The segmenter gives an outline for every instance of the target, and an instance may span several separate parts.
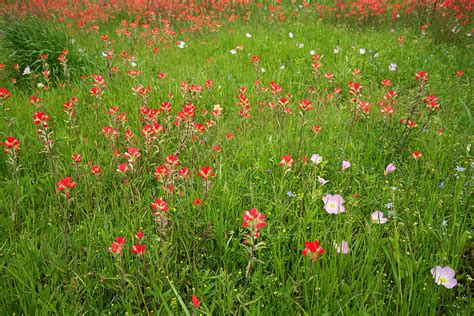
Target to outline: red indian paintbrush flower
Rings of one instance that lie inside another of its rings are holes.
[[[9,91],[8,90],[4,88],[0,88],[0,100],[5,100],[11,97],[11,95]]]
[[[198,308],[200,304],[200,300],[194,295],[193,294],[191,298],[193,306],[196,310]]]
[[[11,149],[14,152],[18,152],[20,148],[20,142],[12,136],[9,137],[8,136],[4,142],[0,142],[0,145],[4,146],[4,151],[6,154],[10,153]]]
[[[158,198],[160,199],[155,198],[153,202],[150,203],[151,208],[155,211],[156,211],[153,215],[153,216],[157,216],[161,213],[160,212],[167,212],[169,207],[167,202],[162,199],[164,198]]]
[[[112,242],[111,247],[109,247],[108,251],[111,253],[121,255],[123,250],[122,247],[125,242],[125,238],[120,236],[118,236],[117,238],[116,236],[116,241]]]
[[[168,176],[169,169],[166,166],[162,165],[157,167],[156,168],[154,174],[155,178],[158,180],[160,180]]]
[[[246,228],[251,232],[253,236],[258,237],[259,235],[258,230],[266,226],[265,218],[265,214],[261,213],[260,214],[256,208],[253,208],[249,210],[242,214],[243,220],[242,227]]]
[[[179,165],[179,159],[175,156],[172,154],[171,153],[168,157],[164,158],[166,164],[170,166],[175,166]]]
[[[302,253],[305,257],[306,256],[310,255],[312,260],[317,260],[319,256],[323,254],[324,253],[324,249],[323,248],[319,246],[319,242],[316,240],[312,242],[305,242],[305,247],[302,251]]]
[[[67,177],[60,179],[56,186],[58,191],[65,191],[66,197],[69,198],[69,193],[70,195],[69,189],[74,187],[77,186],[77,182],[72,181],[72,178],[70,177]]]
[[[293,166],[294,160],[288,155],[286,155],[281,157],[281,162],[280,160],[279,165],[287,168],[291,168],[292,164]]]
[[[145,250],[147,247],[147,245],[141,245],[137,243],[132,247],[131,252],[141,256],[143,255]]]
[[[209,177],[214,177],[217,175],[211,171],[213,170],[208,166],[205,167],[201,168],[199,172],[198,171],[198,176],[202,178],[204,180],[208,180]]]

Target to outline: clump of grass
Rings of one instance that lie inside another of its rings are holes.
[[[93,64],[91,58],[81,51],[75,48],[74,43],[74,39],[69,37],[66,31],[57,29],[61,26],[43,22],[37,18],[27,18],[23,20],[6,15],[0,23],[1,28],[0,35],[0,39],[2,55],[7,57],[7,62],[12,65],[18,65],[15,67],[9,67],[10,77],[16,79],[17,84],[21,86],[27,86],[36,78],[35,82],[43,76],[43,71],[49,70],[48,83],[53,85],[62,82],[70,80],[83,74],[85,68]],[[58,59],[67,49],[67,67]],[[30,71],[24,71],[28,66]]]

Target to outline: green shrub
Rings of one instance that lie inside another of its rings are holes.
[[[0,54],[6,58],[6,62],[10,65],[19,65],[16,70],[9,66],[11,78],[17,79],[17,85],[24,86],[33,82],[41,82],[42,72],[47,68],[50,72],[50,85],[54,85],[60,82],[71,80],[85,73],[85,68],[93,67],[93,63],[91,58],[76,48],[74,44],[74,40],[68,36],[67,30],[63,29],[57,24],[49,24],[36,18],[29,18],[22,20],[10,17],[4,17],[0,24],[0,44],[1,49]],[[57,58],[62,54],[63,50],[67,50],[67,69],[66,71]],[[28,76],[24,74],[24,69],[29,65],[31,72]],[[32,80],[34,74],[38,75],[36,80]],[[46,54],[46,58],[42,59],[41,54]]]

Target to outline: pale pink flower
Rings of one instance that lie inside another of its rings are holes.
[[[333,245],[337,252],[338,253],[347,254],[349,251],[349,246],[347,241],[343,240],[342,241],[342,242],[338,244],[339,243],[334,243]]]
[[[451,267],[447,266],[443,267],[439,266],[436,266],[430,270],[435,280],[436,284],[441,285],[445,287],[450,289],[456,286],[457,285],[457,281],[454,276],[455,276],[455,272]]]
[[[342,162],[342,170],[344,170],[350,167],[351,165],[351,163],[349,161],[345,160]]]
[[[385,224],[388,220],[388,219],[384,217],[384,213],[379,211],[375,211],[371,216],[372,222],[376,224]]]
[[[329,182],[329,180],[325,180],[325,179],[319,176],[318,177],[318,182],[322,185],[324,185]]]
[[[342,205],[344,201],[343,197],[340,195],[335,195],[327,194],[322,198],[325,204],[325,210],[330,214],[336,214],[344,212],[345,210],[344,206]]]
[[[387,175],[395,171],[396,169],[395,165],[393,163],[389,163],[391,164],[388,164],[384,172],[384,175]]]

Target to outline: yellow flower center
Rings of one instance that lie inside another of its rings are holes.
[[[336,204],[334,202],[330,202],[332,203],[329,203],[329,207],[333,209],[336,208]]]

